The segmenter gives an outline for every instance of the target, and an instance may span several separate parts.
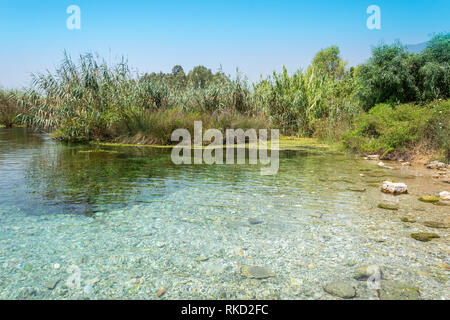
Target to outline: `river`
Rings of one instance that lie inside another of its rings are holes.
[[[54,141],[45,135],[20,129],[0,129],[0,299],[336,299],[322,288],[332,281],[342,281],[356,288],[356,299],[378,299],[379,292],[365,282],[354,279],[355,270],[364,265],[382,266],[385,281],[400,281],[420,290],[420,299],[449,299],[449,230],[430,228],[422,223],[431,221],[449,224],[450,206],[419,202],[418,198],[425,194],[435,194],[449,189],[448,185],[432,179],[433,171],[420,167],[402,167],[397,170],[378,167],[376,162],[320,148],[300,147],[280,152],[279,173],[273,176],[262,176],[257,165],[174,165],[167,149],[70,144]],[[380,193],[383,180],[405,182],[409,190],[408,195],[394,196]],[[242,274],[242,266],[260,266],[272,274],[264,279],[255,279]],[[416,232],[433,232],[441,237],[428,242],[415,241],[409,234]],[[393,211],[377,208],[380,202],[394,202],[400,209]],[[402,222],[407,216],[416,223]]]

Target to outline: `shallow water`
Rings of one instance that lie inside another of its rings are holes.
[[[161,299],[327,299],[334,298],[323,291],[323,284],[337,280],[349,281],[357,288],[357,299],[377,299],[376,291],[353,279],[355,268],[374,263],[383,267],[386,278],[405,282],[419,288],[423,299],[449,299],[448,275],[449,253],[448,229],[432,229],[422,225],[423,221],[448,222],[450,207],[423,203],[416,200],[420,196],[448,190],[448,185],[431,179],[432,172],[421,168],[384,169],[362,159],[311,147],[281,152],[279,173],[274,176],[260,176],[260,167],[247,165],[191,165],[177,166],[171,163],[169,151],[164,149],[75,145],[64,144],[24,129],[0,129],[0,298],[49,299],[158,299],[156,291],[167,288]],[[275,276],[264,280],[248,279],[241,276],[239,270],[244,264],[268,267]],[[379,189],[383,180],[401,181],[408,184],[409,194],[396,197],[380,193]],[[412,232],[435,232],[441,237],[427,243],[419,242],[409,237]],[[397,202],[401,208],[396,212],[377,209],[377,204],[384,201]],[[412,224],[399,221],[405,215],[418,221]],[[365,188],[366,192],[354,192],[350,188]],[[80,283],[67,281],[79,275]]]

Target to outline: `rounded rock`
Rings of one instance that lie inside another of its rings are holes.
[[[436,238],[440,238],[437,234],[433,233],[430,233],[425,232],[421,233],[415,233],[411,234],[411,237],[416,240],[423,242],[427,242],[431,241],[431,240]]]
[[[355,289],[350,283],[342,281],[335,281],[337,282],[332,282],[327,284],[323,287],[324,291],[334,296],[345,299],[350,299],[355,297],[356,295],[356,291]]]
[[[381,287],[378,293],[380,300],[416,300],[420,299],[420,293],[419,289],[410,285],[406,283],[397,281],[386,280],[381,282]]]
[[[273,272],[270,270],[266,268],[258,266],[242,266],[240,272],[241,276],[248,278],[255,279],[264,279],[269,278],[274,276]]]
[[[398,194],[404,194],[408,193],[407,185],[404,183],[395,183],[388,181],[384,181],[382,187],[381,186],[381,191],[385,193],[397,195]]]

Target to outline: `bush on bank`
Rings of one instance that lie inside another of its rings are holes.
[[[353,151],[365,153],[377,153],[388,159],[407,158],[422,150],[427,150],[439,155],[445,159],[450,159],[450,100],[438,101],[427,104],[402,104],[398,105],[378,104],[367,113],[361,115],[355,119],[354,128],[343,136],[343,142],[346,147]]]

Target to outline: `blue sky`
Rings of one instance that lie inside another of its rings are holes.
[[[108,61],[115,62],[123,54],[132,66],[141,72],[163,71],[168,73],[175,64],[181,64],[186,71],[201,63],[215,71],[222,65],[224,71],[233,75],[237,67],[252,81],[258,80],[260,74],[265,76],[285,65],[291,72],[308,65],[317,51],[331,45],[338,45],[345,60],[354,65],[365,61],[370,55],[371,46],[382,42],[390,43],[397,39],[406,44],[414,44],[426,41],[433,32],[450,32],[450,0],[415,1],[411,0],[339,0],[317,0],[313,1],[289,0],[258,1],[242,0],[218,1],[169,0],[161,1],[63,0],[47,1],[0,0],[0,88],[18,88],[29,84],[31,73],[54,69],[60,61],[65,48],[73,57],[85,52],[97,52]],[[67,15],[66,10],[69,5],[78,5],[81,10],[81,30],[69,30],[66,26]],[[381,10],[381,30],[369,30],[366,26],[367,15],[366,10],[369,5],[378,5]]]

